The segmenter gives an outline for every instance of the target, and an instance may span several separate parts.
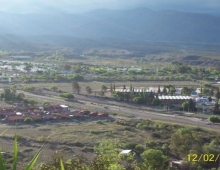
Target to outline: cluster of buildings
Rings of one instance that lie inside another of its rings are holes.
[[[181,89],[176,89],[176,91],[172,96],[170,95],[165,95],[159,96],[161,95],[155,95],[156,93],[154,92],[158,89],[154,87],[150,87],[147,89],[142,89],[144,88],[138,89],[133,89],[132,92],[135,93],[144,93],[142,92],[150,93],[154,93],[154,97],[159,99],[161,102],[161,104],[166,106],[170,108],[181,108],[183,102],[187,102],[191,99],[192,99],[195,105],[195,109],[201,111],[205,111],[212,112],[214,108],[216,102],[218,102],[214,97],[204,96],[200,97],[198,91],[194,91],[188,96],[181,95]],[[131,90],[129,89],[118,89],[117,91],[124,93],[131,93]]]
[[[158,96],[158,99],[162,101],[162,104],[171,107],[169,106],[179,108],[180,108],[182,103],[184,102],[188,102],[191,98],[192,99],[195,105],[195,109],[198,111],[201,111],[212,112],[214,108],[216,102],[219,102],[214,98],[206,96],[199,97],[199,96],[192,95],[190,96]]]
[[[34,122],[51,121],[58,120],[77,119],[82,119],[94,117],[100,118],[104,118],[108,117],[108,114],[102,113],[94,112],[87,110],[75,110],[71,111],[68,106],[64,105],[56,105],[36,106],[25,106],[22,104],[14,104],[16,105],[12,107],[0,108],[0,118],[1,122],[13,123],[22,122]]]

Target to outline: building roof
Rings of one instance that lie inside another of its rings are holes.
[[[60,107],[64,108],[68,108],[68,106],[64,105],[60,105]]]
[[[123,150],[119,153],[122,154],[127,154],[131,152],[133,150]]]
[[[159,96],[157,97],[161,100],[188,100],[192,98],[189,96]]]
[[[23,120],[27,117],[25,116],[10,116],[6,119],[10,121]]]

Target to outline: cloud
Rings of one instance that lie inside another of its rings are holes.
[[[0,0],[1,5],[0,10],[4,11],[24,13],[35,12],[63,12],[72,13],[83,12],[87,11],[101,8],[114,9],[126,9],[138,7],[146,7],[154,9],[166,9],[179,10],[195,12],[200,12],[198,11],[207,12],[220,10],[220,0]]]

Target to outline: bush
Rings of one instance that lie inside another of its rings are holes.
[[[37,139],[37,141],[41,142],[45,142],[47,139],[47,137],[43,136],[39,136]]]
[[[141,123],[137,123],[136,128],[141,129],[142,128],[142,124]]]
[[[145,147],[143,145],[139,144],[135,146],[135,150],[140,153],[142,153],[145,149]]]
[[[103,121],[99,120],[95,122],[98,124],[104,124]]]
[[[220,123],[220,118],[217,116],[211,116],[210,118],[209,116],[209,121],[213,123]]]
[[[146,147],[150,148],[151,149],[155,148],[158,144],[158,143],[151,140],[147,140],[149,141],[146,141]]]
[[[68,93],[62,93],[58,95],[60,96],[58,97],[62,97],[68,99],[74,99],[74,96],[72,94]]]
[[[134,148],[138,145],[136,143],[130,142],[125,144],[124,143],[124,148],[129,149],[136,149]]]
[[[29,118],[25,118],[24,121],[26,123],[30,123],[34,120],[33,119],[28,117]]]
[[[139,104],[143,103],[143,99],[140,97],[135,97],[133,100],[133,102]]]
[[[44,107],[46,105],[50,105],[50,102],[48,101],[43,101],[42,105],[43,103]]]

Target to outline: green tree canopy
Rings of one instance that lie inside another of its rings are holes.
[[[161,150],[150,149],[146,151],[144,151],[141,155],[141,156],[144,160],[144,162],[146,166],[146,168],[148,168],[160,170],[166,169],[168,165],[168,157],[165,156]]]
[[[58,87],[56,86],[51,86],[50,89],[54,91],[57,91],[58,89]]]
[[[192,148],[193,146],[196,142],[194,137],[192,133],[189,129],[185,128],[181,128],[179,129],[172,135],[171,140],[171,148],[177,152],[179,154],[183,156],[186,156]]]
[[[181,91],[182,94],[186,95],[190,95],[192,91],[192,89],[187,87],[183,87]]]
[[[215,123],[220,123],[220,118],[217,116],[210,116],[209,119],[210,122]]]

